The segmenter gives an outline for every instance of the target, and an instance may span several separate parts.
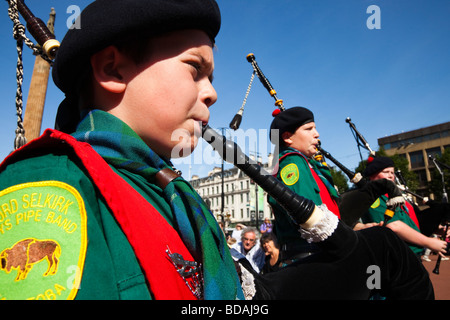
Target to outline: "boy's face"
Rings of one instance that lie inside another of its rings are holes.
[[[308,157],[312,157],[317,151],[317,149],[319,134],[316,129],[315,122],[310,122],[301,126],[293,133],[287,133],[286,137],[284,140],[287,145],[298,150]]]
[[[129,70],[130,74],[126,89],[121,102],[122,109],[114,111],[125,122],[158,154],[170,158],[185,156],[191,153],[196,146],[201,135],[201,126],[209,121],[209,108],[217,99],[217,95],[212,85],[212,76],[214,67],[213,48],[210,38],[203,31],[195,30],[181,30],[152,39],[149,59],[144,63],[131,65]]]
[[[376,174],[370,177],[370,180],[387,179],[393,181],[395,181],[395,172],[394,167],[389,167],[382,170]]]

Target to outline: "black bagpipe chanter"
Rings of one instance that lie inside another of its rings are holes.
[[[261,275],[254,272],[244,258],[238,261],[246,269],[253,274],[256,291],[255,299],[369,299],[373,290],[367,284],[367,267],[375,265],[380,267],[383,296],[391,298],[429,299],[434,297],[431,283],[425,270],[410,249],[394,234],[385,228],[370,228],[356,232],[343,221],[338,220],[332,234],[317,242],[320,252],[282,268],[277,271]],[[279,203],[299,229],[315,215],[323,209],[316,206],[314,202],[295,193],[279,180],[242,152],[238,145],[205,124],[203,130],[203,137],[223,159],[237,167]],[[351,215],[357,215],[369,208],[382,192],[398,189],[389,181],[378,184],[370,188],[370,182],[359,188],[363,192],[349,194],[343,202],[354,202],[365,196],[364,205],[359,206],[356,214],[354,207],[348,205],[342,208],[351,211]],[[256,74],[275,101],[276,106],[283,112],[284,108],[281,100],[276,97],[276,93],[256,62],[254,55],[250,54],[247,58]],[[234,119],[231,124],[236,128],[239,124]],[[397,265],[398,269],[392,271],[391,265]]]

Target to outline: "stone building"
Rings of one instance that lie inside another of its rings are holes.
[[[265,217],[273,218],[272,212],[267,200],[267,193],[258,186],[247,176],[242,171],[236,167],[230,169],[224,170],[222,179],[222,167],[216,167],[205,177],[192,176],[190,183],[199,194],[209,207],[218,221],[223,221],[226,226],[233,226],[237,223],[242,223],[248,226],[253,225],[260,225]],[[263,167],[268,168],[267,164],[262,164]],[[271,160],[271,155],[269,155],[269,164]],[[258,217],[256,214],[257,210],[259,213]]]

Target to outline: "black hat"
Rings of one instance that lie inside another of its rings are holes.
[[[375,174],[376,174],[386,168],[395,166],[393,161],[391,158],[387,157],[383,157],[379,156],[381,157],[370,157],[367,162],[367,165],[363,173],[364,177],[369,177]]]
[[[52,73],[54,82],[63,92],[68,93],[76,82],[78,75],[93,54],[114,43],[121,39],[142,31],[149,37],[163,34],[167,32],[184,29],[199,29],[205,31],[213,41],[220,28],[221,20],[219,8],[215,0],[96,0],[90,4],[82,11],[73,28],[69,30],[62,41],[54,62]]]
[[[293,107],[280,112],[273,112],[274,119],[270,127],[271,131],[275,129],[279,129],[279,138],[285,132],[293,132],[299,127],[310,122],[314,122],[314,116],[312,112],[308,109],[302,107],[296,106],[298,107]]]

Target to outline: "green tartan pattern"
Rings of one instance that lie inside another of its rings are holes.
[[[176,221],[169,221],[177,230],[186,246],[196,261],[201,261],[203,267],[204,287],[204,299],[221,300],[244,299],[239,279],[222,231],[213,215],[198,194],[187,181],[180,176],[169,183],[163,191],[165,200],[169,203]],[[124,122],[108,113],[98,110],[93,110],[86,115],[73,135],[77,140],[89,143],[112,167],[125,169],[133,173],[141,175],[150,183],[154,183],[156,173],[165,168],[171,168],[170,160],[164,160],[151,150],[137,134]]]

